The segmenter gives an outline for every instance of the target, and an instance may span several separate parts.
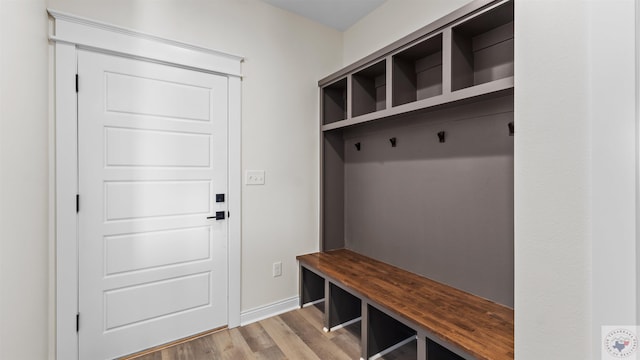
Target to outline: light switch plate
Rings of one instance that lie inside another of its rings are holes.
[[[274,262],[272,268],[272,273],[273,277],[278,277],[282,275],[282,262]]]
[[[265,183],[265,171],[263,170],[247,170],[246,173],[245,180],[245,184],[248,185],[264,185]]]

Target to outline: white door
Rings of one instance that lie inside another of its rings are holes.
[[[79,353],[82,360],[108,359],[132,353],[227,324],[227,220],[206,219],[218,212],[226,216],[226,202],[216,202],[216,194],[227,194],[227,77],[220,76],[143,61],[86,51],[78,51],[79,90],[78,94],[79,230]]]

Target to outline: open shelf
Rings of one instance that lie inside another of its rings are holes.
[[[329,124],[338,121],[343,120],[347,118],[347,79],[345,78],[326,86],[322,90],[322,118],[323,124]]]
[[[353,74],[352,77],[352,116],[354,117],[382,110],[386,108],[386,59],[379,62]]]
[[[469,19],[452,28],[451,71],[452,91],[458,90],[504,78],[512,77],[514,73],[514,41],[513,2],[507,2]]]
[[[407,42],[388,47],[380,51],[378,57],[348,68],[350,72],[341,71],[321,81],[322,101],[321,128],[324,132],[366,123],[376,120],[435,110],[512,94],[514,85],[514,28],[513,1],[495,1],[492,5],[478,0],[477,9],[467,14],[457,14],[442,26],[416,37],[410,36]]]
[[[458,106],[504,96],[512,95],[514,86],[514,77],[511,76],[475,86],[459,90],[451,93],[439,95],[396,106],[376,112],[367,114],[354,118],[349,118],[331,123],[322,125],[321,130],[326,133],[333,130],[347,128],[391,117],[401,117],[408,114],[424,113]]]
[[[300,273],[300,282],[301,294],[300,305],[303,306],[314,303],[324,300],[325,296],[325,282],[324,278],[305,268],[301,268]]]
[[[393,56],[392,85],[392,105],[396,106],[428,98],[442,94],[442,84],[443,80],[442,65],[442,33],[437,35],[400,52]]]
[[[339,325],[343,325],[347,323],[351,323],[361,318],[361,300],[333,283],[329,283],[329,292],[328,296],[329,302],[327,318],[327,328],[330,330]]]
[[[368,319],[366,332],[367,336],[366,343],[366,353],[369,357],[380,353],[387,354],[405,345],[411,346],[415,347],[415,338],[417,334],[415,330],[405,325],[382,311],[371,305],[367,305]]]

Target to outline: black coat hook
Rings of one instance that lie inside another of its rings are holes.
[[[398,140],[394,137],[392,138],[389,139],[389,140],[391,144],[392,147],[396,147],[397,141]]]
[[[362,143],[359,142],[355,143],[355,147],[357,151],[360,151],[361,149],[361,144]]]
[[[445,143],[445,133],[446,135],[445,131],[441,131],[437,133],[438,138],[440,143]]]
[[[509,122],[508,125],[509,132],[509,136],[514,136],[514,124],[513,122]]]

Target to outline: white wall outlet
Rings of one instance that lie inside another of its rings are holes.
[[[264,185],[265,183],[265,171],[263,170],[248,170],[246,171],[245,180],[245,184],[248,185]]]
[[[282,275],[282,262],[274,262],[273,265],[272,269],[273,277],[278,277]]]

